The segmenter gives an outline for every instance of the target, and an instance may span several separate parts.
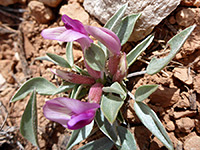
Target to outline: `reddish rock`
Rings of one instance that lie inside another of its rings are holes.
[[[51,7],[56,7],[60,4],[62,0],[38,0],[41,2],[45,4],[46,5],[47,5]]]
[[[87,12],[83,9],[79,3],[75,3],[75,2],[71,4],[63,5],[60,9],[59,14],[62,15],[64,15],[65,14],[74,19],[76,19],[80,21],[84,24],[89,24],[89,16]]]
[[[193,25],[195,22],[195,10],[192,8],[187,8],[180,10],[176,15],[176,22],[180,25],[186,27]]]
[[[199,95],[200,93],[200,74],[198,74],[194,79],[194,89]]]
[[[194,128],[195,127],[194,120],[189,118],[190,117],[184,117],[186,118],[182,118],[178,120],[176,120],[176,124],[179,130],[180,131],[186,133],[190,133]]]
[[[133,133],[135,137],[137,145],[138,145],[138,150],[148,150],[150,145],[150,136],[152,135],[151,133],[146,127],[142,126],[135,126],[137,127],[132,127],[130,131],[132,132],[130,133]]]
[[[164,148],[164,146],[162,142],[158,139],[157,139],[155,136],[151,142],[149,150],[156,150]]]
[[[182,92],[181,95],[181,99],[177,102],[175,106],[178,108],[184,108],[185,109],[190,107],[190,103],[189,98],[188,99],[189,94],[185,92]]]
[[[181,3],[181,5],[188,6],[194,6],[199,7],[200,5],[200,0],[182,0]]]
[[[200,120],[196,119],[195,120],[195,126],[197,133],[199,133],[200,135]]]
[[[179,97],[180,89],[170,88],[160,86],[150,97],[150,102],[153,104],[158,105],[156,106],[167,107],[172,106],[174,104],[180,100],[178,99],[181,99],[180,95]]]
[[[184,150],[199,150],[200,148],[200,137],[196,135],[195,135],[193,136],[192,136],[186,139],[184,143]]]
[[[187,110],[185,111],[175,112],[173,113],[173,117],[176,119],[183,117],[187,117],[185,116],[190,117],[191,117],[196,115],[196,111],[193,111]]]
[[[51,9],[46,6],[41,2],[37,1],[32,1],[30,2],[29,2],[28,6],[31,12],[31,15],[34,16],[37,21],[37,22],[42,23],[47,23],[54,18],[53,11],[52,13]]]
[[[173,122],[174,121],[170,121],[168,122],[167,122],[166,126],[165,126],[168,132],[169,131],[174,131],[175,130],[175,126]]]
[[[193,83],[193,79],[191,75],[189,74],[188,73],[188,69],[186,68],[176,68],[172,71],[174,72],[174,77],[180,80],[185,83],[185,84],[190,85]]]

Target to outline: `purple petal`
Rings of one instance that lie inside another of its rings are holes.
[[[83,25],[80,21],[76,20],[71,18],[66,15],[64,15],[62,16],[62,20],[64,23],[66,28],[69,29],[73,29],[73,30],[81,33],[86,35],[87,37],[88,35],[88,34]]]
[[[69,124],[72,125],[73,123],[73,118],[82,114],[82,116],[85,112],[87,117],[87,114],[89,119],[88,118],[87,120],[85,116],[85,120],[83,124],[87,123],[89,124],[93,118],[94,116],[89,113],[95,111],[96,109],[100,107],[99,104],[94,103],[82,102],[78,100],[63,97],[59,97],[48,101],[47,100],[43,108],[44,116],[48,119],[59,123],[65,127],[68,127],[67,124],[70,120],[71,119],[72,119],[72,123]],[[79,122],[75,120],[77,119],[74,120],[77,122]],[[90,115],[90,119],[89,117]]]
[[[96,111],[94,110],[90,110],[88,111],[75,116],[72,116],[72,117],[67,124],[68,128],[68,129],[75,130],[81,128],[90,123],[92,123],[90,122],[94,119]]]
[[[100,28],[92,26],[84,26],[87,32],[98,40],[106,46],[113,54],[118,55],[120,54],[121,46],[120,41],[116,34],[109,30],[105,28]]]
[[[89,101],[90,102],[94,103],[98,103],[99,104],[101,99],[102,93],[103,84],[101,83],[96,83],[90,88],[88,97]]]
[[[91,77],[87,76],[86,76],[75,74],[71,72],[67,72],[56,69],[54,70],[55,69],[51,69],[52,72],[66,81],[73,83],[80,84],[89,84],[91,85],[95,83],[95,79]]]
[[[68,30],[64,27],[55,27],[57,28],[44,29],[41,34],[45,39],[58,40],[58,41],[69,42],[74,41],[76,40],[85,38],[85,39],[89,44],[91,43],[91,39],[87,36],[81,33],[77,32],[73,30]]]

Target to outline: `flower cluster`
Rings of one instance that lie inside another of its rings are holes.
[[[100,107],[100,102],[102,94],[102,89],[104,85],[103,80],[105,72],[103,71],[97,71],[93,69],[84,61],[87,70],[90,76],[86,76],[60,70],[52,70],[53,73],[66,81],[73,83],[80,84],[86,84],[91,86],[88,96],[88,102],[82,102],[78,100],[67,98],[61,97],[47,101],[43,108],[44,113],[45,117],[51,120],[59,123],[68,128],[73,130],[81,128],[90,123],[94,119],[96,110]],[[120,52],[121,48],[120,41],[116,34],[106,28],[83,25],[80,21],[72,19],[66,15],[62,15],[62,20],[64,23],[64,27],[59,27],[48,29],[43,30],[41,34],[45,39],[49,39],[66,42],[70,42],[75,41],[80,43],[83,53],[88,50],[88,49],[94,41],[89,37],[89,34],[106,46],[110,53],[108,60],[108,75],[114,81],[121,82],[127,73],[127,67],[126,54]]]

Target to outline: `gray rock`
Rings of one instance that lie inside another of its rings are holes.
[[[126,15],[134,13],[142,13],[141,17],[140,17],[135,26],[135,28],[129,40],[130,41],[138,41],[142,39],[146,36],[151,33],[155,26],[158,24],[165,18],[179,5],[181,0],[175,0],[177,1],[171,0],[154,0],[156,1],[148,0],[142,0],[144,1],[138,0],[114,0],[116,1],[108,0],[84,0],[83,6],[90,14],[94,16],[98,19],[103,23],[105,24],[108,19],[124,4],[128,2],[128,7],[125,14]]]

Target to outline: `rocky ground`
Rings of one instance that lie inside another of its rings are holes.
[[[81,21],[84,24],[96,26],[103,26],[100,22],[83,9],[83,0],[65,0],[50,1],[49,5],[45,0],[42,2],[20,0],[22,1],[4,1],[7,2],[14,2],[8,6],[14,10],[25,9],[24,13],[10,11],[4,7],[0,8],[0,97],[0,149],[36,149],[20,135],[19,130],[20,120],[27,102],[27,98],[23,100],[12,103],[8,103],[12,96],[24,81],[32,77],[36,77],[41,76],[57,85],[57,80],[48,69],[56,67],[53,64],[45,61],[35,61],[34,58],[45,55],[47,52],[65,55],[65,45],[52,40],[44,40],[40,34],[43,29],[63,25],[59,15],[66,14]],[[167,41],[179,31],[195,23],[198,25],[183,47],[170,64],[163,70],[167,73],[159,73],[153,76],[147,75],[131,78],[128,84],[128,88],[134,93],[137,87],[146,84],[159,84],[160,88],[145,101],[157,114],[165,127],[174,145],[177,150],[200,150],[200,53],[200,14],[199,1],[189,0],[183,0],[181,4],[166,18],[158,25],[154,29],[155,35],[155,39],[148,49],[136,63],[130,68],[129,72],[143,70],[146,66],[143,60],[149,60],[154,56],[163,56],[167,54],[164,51],[164,46]],[[43,116],[42,109],[45,100],[51,97],[37,96],[38,114],[38,126],[39,144],[42,150],[51,149],[65,149],[68,140],[70,136],[70,131],[55,123],[49,121]],[[156,138],[144,127],[136,116],[132,107],[128,103],[123,107],[124,117],[130,125],[130,130],[135,136],[140,150],[149,150],[165,149],[161,142]],[[74,59],[77,64],[82,65],[82,52],[79,45],[75,44],[73,48],[74,52]],[[129,42],[123,47],[123,51],[129,52],[138,42]],[[86,140],[73,148],[76,149],[83,144],[89,142]]]

